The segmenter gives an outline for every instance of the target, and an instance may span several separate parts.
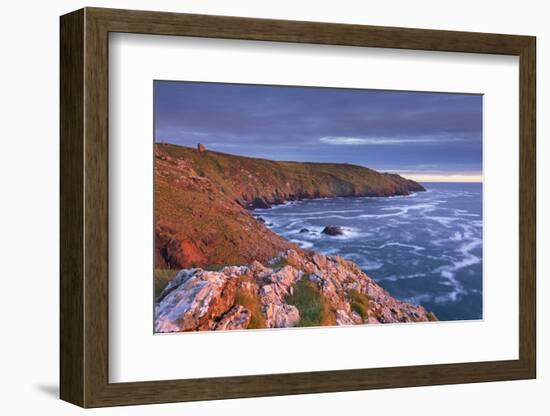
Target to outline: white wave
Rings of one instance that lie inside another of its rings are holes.
[[[432,201],[429,203],[422,203],[405,206],[393,206],[381,208],[381,210],[388,210],[397,209],[401,210],[405,213],[407,213],[412,210],[421,210],[428,209],[430,210],[436,208],[436,207],[441,201]]]
[[[416,251],[426,250],[425,249],[425,247],[409,244],[402,243],[398,242],[389,242],[376,247],[377,249],[381,249],[385,248],[389,246],[398,246],[403,247],[410,248]]]
[[[439,304],[451,302],[456,302],[458,299],[458,297],[461,293],[457,291],[454,291],[444,295],[439,295],[434,298],[434,301]]]
[[[344,233],[343,234],[329,237],[339,239],[341,240],[354,239],[362,237],[367,237],[372,235],[372,233],[359,231],[357,228],[351,227],[342,226],[341,229],[342,229]]]
[[[467,213],[455,213],[455,215],[463,217],[480,217],[480,215],[479,214]]]
[[[419,294],[421,295],[417,295],[403,299],[406,302],[415,305],[419,305],[423,303],[431,301],[433,299],[432,295],[426,294]]]
[[[461,260],[452,262],[452,264],[439,267],[432,272],[436,273],[440,273],[441,277],[446,280],[441,282],[441,283],[454,289],[448,294],[436,297],[435,301],[439,303],[443,303],[448,301],[455,302],[458,300],[459,295],[465,295],[467,292],[462,284],[455,276],[457,271],[470,266],[481,263],[481,258],[471,253],[471,251],[481,245],[481,239],[477,238],[472,238],[469,242],[461,245],[457,250],[464,256]]]
[[[359,265],[360,265],[361,269],[372,271],[373,270],[377,270],[383,267],[384,264],[376,261],[362,260]]]
[[[385,281],[383,280],[392,281],[405,280],[423,277],[425,277],[425,273],[413,273],[415,274],[401,275],[391,275],[380,279],[378,280]]]
[[[374,218],[374,219],[391,217],[400,216],[405,214],[406,213],[403,209],[395,213],[383,214],[363,214],[356,217],[357,218]]]
[[[304,217],[300,219],[304,221],[321,220],[334,218],[337,219],[352,220],[363,217],[363,215],[353,216],[347,216],[339,215],[333,214],[335,215],[319,216],[304,216]]]
[[[320,230],[316,230],[316,228],[305,225],[301,225],[301,226],[292,230],[288,232],[284,233],[284,235],[290,238],[296,238],[300,240],[305,240],[314,242],[322,238],[323,235],[321,234],[322,228]],[[301,232],[304,228],[308,230],[307,232]]]
[[[298,245],[302,248],[307,249],[311,248],[315,245],[312,243],[307,241],[295,239],[292,239],[289,241]]]
[[[439,223],[445,227],[449,228],[451,224],[455,221],[457,221],[457,218],[450,217],[432,216],[427,216],[426,218]]]
[[[422,203],[405,206],[394,205],[388,207],[378,208],[382,211],[394,211],[394,212],[374,214],[376,213],[365,213],[358,215],[344,215],[353,213],[358,214],[364,212],[364,210],[354,209],[344,210],[340,209],[336,210],[328,210],[304,212],[292,213],[276,213],[278,217],[284,216],[293,217],[299,217],[305,220],[314,220],[335,219],[352,220],[362,218],[369,218],[376,219],[405,216],[412,211],[421,211],[421,214],[425,214],[437,209],[437,205],[444,202],[436,200],[429,203]],[[264,212],[268,210],[257,210]]]
[[[335,255],[339,253],[340,253],[340,249],[335,247],[327,249],[323,249],[322,252],[323,254],[328,256],[329,255]]]
[[[291,221],[291,222],[285,225],[284,228],[286,230],[290,230],[294,228],[297,224],[301,224],[300,223],[299,221]]]
[[[466,256],[470,255],[477,258],[479,260],[480,260],[478,256],[473,256],[470,252],[474,249],[482,245],[482,240],[479,238],[475,237],[468,243],[460,246],[459,251]]]
[[[293,205],[302,201],[285,201],[284,203],[272,205],[270,208],[254,208],[250,210],[253,212],[257,212],[261,213],[268,212],[275,210],[277,210]]]
[[[404,230],[401,234],[401,235],[404,240],[404,241],[409,242],[413,240],[414,240],[414,236],[411,232],[405,231]]]
[[[275,219],[276,218],[266,216],[262,216],[265,222],[265,225],[269,227],[270,228],[277,228],[281,226],[280,222]]]
[[[378,218],[397,217],[404,216],[408,214],[412,211],[421,211],[421,214],[424,215],[429,212],[436,210],[438,205],[439,201],[434,201],[430,203],[423,203],[406,206],[392,206],[388,207],[380,208],[381,211],[389,211],[393,210],[397,212],[395,212],[384,214],[363,214],[358,217],[365,218]]]
[[[455,232],[451,237],[449,237],[450,242],[451,241],[461,241],[463,239],[463,235],[460,232],[456,231]]]
[[[355,213],[359,213],[364,211],[362,210],[326,210],[324,211],[314,211],[299,213],[281,213],[277,215],[280,216],[284,216],[297,217],[306,216],[325,215],[338,214]]]
[[[366,201],[371,200],[379,200],[398,199],[409,198],[413,198],[418,196],[418,193],[412,192],[414,193],[412,193],[408,195],[400,195],[382,196],[362,197],[354,197],[354,200],[357,200],[358,202],[366,200]]]

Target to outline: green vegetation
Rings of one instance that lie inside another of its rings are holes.
[[[211,264],[202,268],[206,271],[212,271],[217,272],[224,268],[225,267],[230,265],[215,264]]]
[[[162,291],[171,280],[176,276],[177,270],[171,269],[154,269],[154,283],[155,297],[158,297]]]
[[[276,262],[271,263],[267,263],[267,267],[274,269],[274,270],[283,268],[284,267],[288,265],[288,261],[284,258],[279,257]]]
[[[265,319],[261,311],[261,305],[260,298],[258,294],[240,287],[236,291],[234,304],[239,305],[249,310],[251,314],[251,318],[247,329],[258,329],[266,327]],[[253,279],[247,276],[241,276],[239,280],[242,282],[246,281],[253,282]]]
[[[370,304],[369,299],[367,295],[358,291],[354,289],[350,289],[348,292],[348,297],[350,301],[350,305],[352,310],[359,314],[363,320],[367,319],[369,310],[370,308]]]
[[[293,294],[287,298],[287,303],[294,306],[299,310],[300,318],[299,326],[303,327],[336,325],[336,321],[333,310],[332,312],[329,302],[313,282],[309,281],[309,274],[305,274],[293,287]]]

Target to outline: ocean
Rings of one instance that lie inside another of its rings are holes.
[[[254,213],[262,217],[273,231],[304,248],[311,249],[326,255],[338,255],[355,262],[371,277],[397,299],[415,304],[420,304],[436,314],[440,320],[461,320],[482,319],[482,224],[482,183],[423,183],[427,191],[405,196],[387,197],[331,198],[297,201],[275,206],[269,209],[255,209]],[[332,236],[321,233],[326,225],[343,227],[344,235]]]

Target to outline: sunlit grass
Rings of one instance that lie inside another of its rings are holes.
[[[369,299],[367,295],[358,291],[354,289],[350,289],[348,292],[348,296],[350,301],[350,305],[352,310],[360,315],[363,320],[367,319],[369,310],[370,308],[370,304]]]
[[[271,268],[275,270],[280,269],[288,265],[289,264],[287,260],[285,258],[281,257],[279,257],[276,261],[271,263],[267,263],[267,267]]]
[[[266,322],[261,310],[261,302],[258,294],[242,287],[238,287],[235,296],[234,305],[240,305],[248,310],[251,314],[251,318],[247,329],[258,329],[266,327]],[[247,282],[253,283],[253,279],[250,277],[245,275],[240,277],[240,282]]]
[[[306,327],[317,326],[325,326],[336,325],[336,320],[333,311],[331,310],[330,303],[313,282],[308,280],[308,274],[306,274],[293,286],[293,294],[287,298],[287,303],[294,306],[299,310],[300,316],[300,320],[298,326]]]

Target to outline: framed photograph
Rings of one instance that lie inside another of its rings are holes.
[[[84,8],[61,17],[61,365],[60,398],[83,407],[93,407],[536,378],[535,287],[535,37],[91,8]]]

